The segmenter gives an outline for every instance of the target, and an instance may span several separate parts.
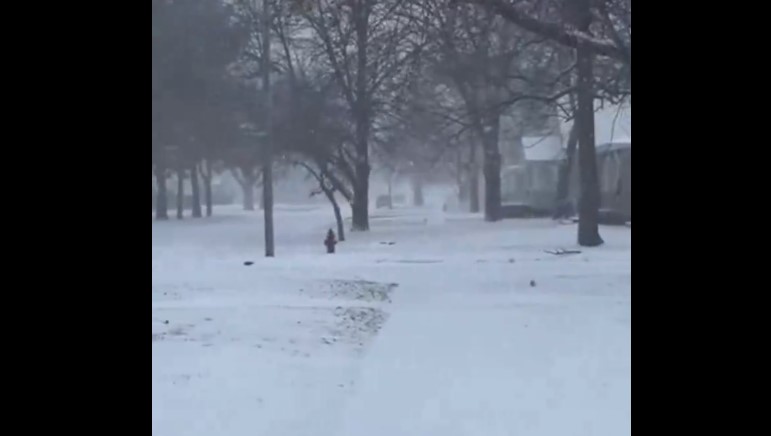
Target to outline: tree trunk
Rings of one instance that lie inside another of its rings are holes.
[[[177,169],[177,198],[176,204],[177,208],[176,217],[180,220],[184,218],[184,169]]]
[[[245,175],[245,183],[241,184],[242,189],[243,205],[243,209],[247,211],[255,211],[254,188],[255,183],[254,181],[254,177],[250,175]]]
[[[388,207],[389,209],[393,209],[393,185],[394,173],[392,170],[390,173],[389,171],[387,190],[388,188]]]
[[[326,196],[330,202],[333,208],[334,213],[336,222],[338,240],[341,242],[345,241],[345,237],[344,222],[339,205],[335,198],[334,191],[322,188]]]
[[[241,188],[242,192],[242,199],[243,209],[246,211],[255,211],[254,191],[257,182],[257,177],[255,173],[255,169],[251,167],[243,166],[238,168],[231,168],[231,173]]]
[[[572,179],[571,174],[574,164],[576,151],[578,142],[577,123],[574,123],[569,134],[565,159],[560,164],[558,178],[557,190],[555,202],[555,209],[553,217],[555,219],[567,218],[571,213],[569,206],[570,183]]]
[[[241,185],[241,189],[243,192],[243,198],[244,210],[248,210],[250,211],[254,210],[254,184],[250,183],[245,183],[247,184]]]
[[[412,177],[413,204],[413,206],[420,207],[424,206],[425,202],[423,188],[423,182],[421,174],[414,174]]]
[[[485,199],[485,220],[491,222],[499,221],[501,217],[501,156],[499,148],[500,116],[494,115],[485,125],[485,130],[482,134],[484,157]]]
[[[368,206],[369,176],[368,178],[369,168],[367,164],[365,168],[360,168],[357,172],[357,183],[353,186],[354,196],[352,206],[352,231],[367,231],[370,229],[369,225]]]
[[[578,244],[587,247],[599,246],[604,242],[599,233],[598,221],[599,217],[600,197],[595,140],[594,118],[593,61],[593,54],[591,48],[581,39],[576,50],[578,83],[577,90],[577,112],[575,122],[578,126],[579,158],[580,182],[581,189],[579,207]],[[591,20],[590,0],[577,0],[575,4],[578,29],[584,31],[588,31]]]
[[[469,188],[468,188],[470,197],[469,200],[469,209],[471,213],[479,213],[481,209],[481,203],[479,193],[480,188],[479,187],[479,173],[476,165],[472,165],[469,174]]]
[[[201,218],[202,216],[200,184],[199,183],[199,175],[198,171],[197,164],[193,164],[190,169],[190,177],[192,193],[192,214],[193,218]]]
[[[205,190],[204,191],[205,200],[206,208],[206,216],[210,218],[213,214],[213,208],[212,185],[212,177],[211,160],[207,159],[205,163],[205,172],[203,177]]]
[[[157,189],[156,200],[156,220],[169,220],[168,211],[168,195],[166,183],[166,169],[164,165],[158,164],[155,172]]]
[[[371,2],[352,2],[353,24],[356,38],[356,68],[354,92],[355,100],[353,105],[355,120],[355,135],[356,153],[354,193],[354,201],[352,207],[353,231],[366,231],[370,230],[368,213],[369,209],[369,180],[371,168],[369,162],[369,141],[371,122],[371,101],[369,88],[368,59],[368,53],[369,31],[370,27],[369,18],[372,6]]]
[[[497,154],[492,154],[485,159],[484,171],[485,183],[485,220],[489,222],[495,222],[501,220],[501,157],[499,153]]]
[[[457,190],[458,194],[458,204],[463,205],[468,197],[467,186],[464,182],[464,174],[466,171],[466,167],[463,162],[462,158],[462,154],[459,150],[456,154],[456,160],[455,164],[456,168],[455,174]]]
[[[456,182],[458,186],[458,199],[459,205],[464,205],[469,201],[469,197],[470,189],[468,181],[469,177],[468,174],[468,170],[464,178],[462,175],[458,176],[458,180]]]
[[[470,159],[468,167],[468,183],[469,205],[469,209],[471,213],[479,213],[481,209],[481,203],[479,195],[479,173],[477,165],[477,147],[475,144],[471,150]]]

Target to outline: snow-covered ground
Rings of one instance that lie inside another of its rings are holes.
[[[328,207],[280,207],[276,214],[277,258],[263,259],[261,216],[221,208],[213,219],[152,223],[153,436],[199,436],[282,435],[291,436],[570,435],[617,436],[631,433],[631,228],[602,228],[606,246],[560,257],[543,252],[547,249],[573,248],[576,228],[547,220],[507,221],[490,225],[474,215],[443,214],[440,209],[373,211],[372,232],[352,235],[332,256],[324,254],[323,239],[333,216]]]

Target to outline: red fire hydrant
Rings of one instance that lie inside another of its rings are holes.
[[[326,237],[324,241],[324,245],[325,245],[329,254],[335,253],[335,247],[337,242],[335,232],[331,229],[329,229],[329,230]]]

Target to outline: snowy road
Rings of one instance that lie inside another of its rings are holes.
[[[603,228],[606,246],[574,256],[552,256],[542,250],[573,245],[575,228],[544,221],[508,221],[492,225],[474,218],[423,211],[399,211],[373,219],[371,233],[354,235],[335,256],[324,256],[321,240],[329,224],[330,210],[280,210],[277,217],[277,259],[262,260],[260,216],[229,212],[214,221],[153,223],[153,435],[316,435],[320,436],[387,435],[630,435],[631,406],[631,229]],[[256,260],[254,267],[243,267],[243,260]]]

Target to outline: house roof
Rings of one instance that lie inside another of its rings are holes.
[[[525,156],[525,160],[529,162],[541,162],[562,160],[565,156],[567,144],[563,142],[561,137],[557,136],[545,136],[541,137],[523,137],[522,140]],[[595,146],[597,154],[604,154],[622,150],[631,150],[631,138],[627,137],[625,138],[620,138],[611,142],[599,143]]]

